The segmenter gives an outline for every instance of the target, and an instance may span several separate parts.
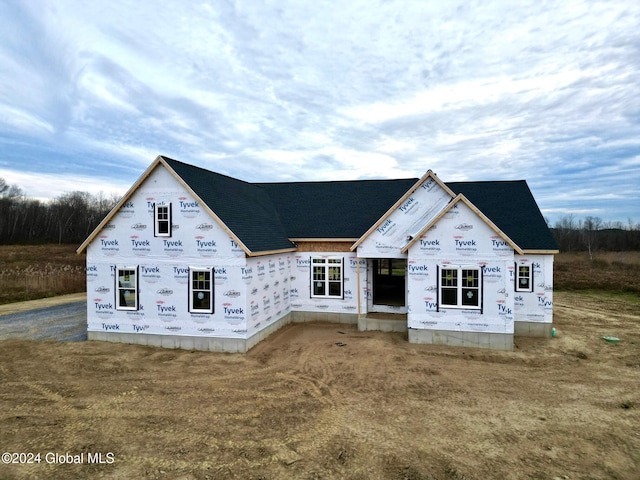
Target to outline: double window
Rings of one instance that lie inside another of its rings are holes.
[[[343,258],[311,258],[312,272],[312,277],[311,298],[327,297],[332,298],[343,298]]]
[[[138,284],[138,271],[137,267],[116,267],[116,309],[121,310],[138,310],[138,299],[139,295]]]
[[[189,268],[189,311],[195,313],[213,313],[214,291],[214,270],[210,268],[209,269],[195,268]]]
[[[468,266],[454,266],[448,265],[440,268],[439,279],[439,306],[451,308],[481,309],[482,305],[482,272],[481,268]]]
[[[154,232],[156,237],[171,237],[171,204],[160,204],[156,203],[154,207]]]
[[[533,292],[533,270],[531,265],[516,265],[515,291],[524,292]]]

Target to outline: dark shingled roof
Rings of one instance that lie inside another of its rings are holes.
[[[290,238],[359,238],[399,199],[416,183],[418,179],[402,179],[400,180],[377,180],[310,182],[276,183],[264,183],[256,184],[268,192],[278,211]]]
[[[399,199],[416,183],[418,179],[272,183],[249,183],[171,159],[162,157],[167,163],[252,252],[259,252],[292,248],[289,238],[360,238]],[[525,181],[491,181],[487,182],[453,182],[446,185],[456,193],[462,193],[523,250],[557,250],[557,246]]]
[[[467,198],[501,230],[523,250],[557,250],[558,248],[531,192],[525,180],[513,181],[459,182],[447,183],[447,186],[457,194],[461,193]]]
[[[266,191],[258,186],[165,157],[162,157],[168,164],[202,200],[247,247],[252,252],[258,252],[294,248],[280,220],[278,213]]]

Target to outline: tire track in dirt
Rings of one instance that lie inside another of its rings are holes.
[[[77,407],[70,403],[67,398],[48,387],[51,382],[33,379],[23,375],[20,381],[11,382],[11,385],[5,384],[5,388],[12,386],[16,387],[23,391],[28,389],[47,402],[45,406],[34,407],[33,402],[18,405],[10,410],[12,416],[19,417],[44,417],[61,424],[63,432],[55,434],[42,434],[37,442],[44,442],[56,446],[55,452],[67,452],[75,446],[76,432],[85,430],[87,423],[82,421],[78,422]],[[32,464],[21,465],[25,478],[42,478],[42,465]],[[22,445],[24,450],[33,450],[30,445]]]
[[[291,444],[300,445],[296,452],[302,459],[315,452],[325,450],[344,437],[349,435],[347,426],[353,419],[353,410],[337,405],[339,399],[331,385],[335,380],[335,359],[327,355],[326,345],[311,344],[303,347],[295,365],[295,372],[289,377],[303,385],[309,386],[312,390],[308,391],[316,399],[322,402],[324,407],[312,421],[312,428],[302,429],[291,437]]]
[[[245,378],[239,379],[238,388],[224,390],[241,392],[246,399],[246,405],[240,409],[256,408],[255,398],[270,401],[276,399],[280,404],[284,403],[317,402],[320,406],[320,411],[312,410],[318,413],[308,418],[299,428],[294,428],[286,438],[270,434],[256,440],[243,439],[239,442],[222,441],[214,443],[216,447],[233,449],[237,452],[248,452],[248,458],[242,458],[244,454],[230,459],[224,459],[217,472],[221,475],[240,469],[248,470],[264,468],[265,463],[286,465],[290,465],[304,459],[303,453],[307,451],[307,445],[325,446],[339,429],[334,429],[333,419],[336,414],[333,392],[330,386],[333,377],[331,367],[316,349],[303,348],[289,355],[286,362],[268,366],[268,370],[275,371],[269,383],[263,387],[279,391],[280,395],[254,390],[261,385],[251,384],[254,389],[252,394],[248,393],[249,383],[245,384]],[[258,374],[251,377],[257,377],[262,385],[266,377]],[[245,410],[244,421],[248,418],[249,412]],[[314,425],[311,430],[305,425]],[[299,358],[293,358],[296,352]]]
[[[47,407],[48,416],[63,418],[62,432],[57,441],[63,443],[59,445],[60,451],[71,451],[78,448],[87,432],[96,427],[98,422],[101,431],[111,437],[121,432],[117,422],[101,422],[100,419],[110,418],[114,415],[122,419],[122,411],[128,408],[131,398],[137,395],[137,388],[122,392],[116,395],[106,396],[83,407],[73,404],[63,396],[36,382],[31,381],[22,384],[40,393],[47,399],[55,403]]]
[[[319,383],[329,389],[328,382],[333,379],[333,375],[324,356],[324,352],[322,352],[316,347],[312,347],[310,348],[305,348],[299,357],[297,364],[297,369],[304,373],[307,377],[315,379]],[[318,380],[316,373],[318,369],[320,372],[320,377]]]
[[[281,378],[285,378],[308,388],[311,395],[324,404],[330,406],[334,406],[333,392],[329,384],[333,379],[333,375],[329,366],[322,353],[315,347],[303,349],[296,364],[296,371],[301,373],[285,374],[280,374]]]
[[[263,440],[256,441],[250,440],[245,440],[238,442],[228,440],[217,442],[215,450],[229,452],[240,452],[231,459],[223,458],[221,462],[219,455],[212,456],[217,459],[213,461],[208,460],[195,462],[191,460],[186,460],[149,455],[138,457],[121,456],[118,460],[135,460],[139,464],[145,466],[147,471],[181,470],[186,471],[206,471],[215,478],[224,478],[231,477],[236,478],[233,472],[242,471],[258,471],[264,468],[265,464],[281,463],[288,466],[302,458],[285,443],[275,440],[271,442]]]
[[[245,397],[247,408],[256,407],[255,399],[274,400],[291,404],[297,402],[311,401],[320,404],[320,410],[306,421],[313,427],[295,428],[285,440],[274,435],[268,435],[256,441],[228,442],[215,442],[216,446],[231,448],[241,451],[250,448],[253,452],[268,449],[268,456],[252,459],[235,458],[230,461],[225,461],[221,471],[231,471],[237,468],[258,468],[266,462],[289,465],[303,459],[305,452],[315,451],[331,443],[332,439],[339,435],[347,423],[348,411],[336,408],[335,395],[331,384],[334,379],[333,365],[325,358],[325,346],[318,347],[306,345],[296,349],[288,345],[289,354],[281,361],[270,364],[252,376],[251,380],[245,378],[237,379],[238,385],[233,388],[218,389],[215,395],[223,395],[227,392],[235,396]],[[270,392],[256,391],[265,381],[264,371],[274,372],[270,382],[262,386],[281,393],[278,395]],[[251,353],[257,357],[268,361],[271,357],[270,346]],[[235,407],[245,408],[244,402],[241,397],[242,407],[235,401]],[[249,412],[244,411],[244,418],[246,421]],[[249,384],[254,388],[250,394]]]
[[[554,308],[556,309],[555,314],[561,315],[565,315],[569,317],[589,319],[590,323],[596,324],[601,321],[610,325],[613,320],[616,323],[625,323],[637,319],[637,315],[622,313],[611,311],[594,311],[594,309],[590,307],[578,306],[570,306],[555,303]]]

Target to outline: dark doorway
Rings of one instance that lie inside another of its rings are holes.
[[[406,259],[373,259],[373,305],[405,306],[405,291]]]

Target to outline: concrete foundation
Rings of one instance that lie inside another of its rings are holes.
[[[342,324],[357,324],[358,319],[356,314],[349,314],[318,312],[292,312],[248,338],[226,338],[172,335],[166,335],[138,333],[101,332],[87,331],[88,340],[94,340],[121,343],[145,345],[173,349],[178,349],[238,353],[245,353],[256,345],[281,328],[292,322],[299,323],[319,321]]]
[[[88,340],[95,340],[111,342],[146,345],[166,348],[236,353],[244,353],[289,323],[301,323],[317,321],[340,324],[357,324],[360,331],[408,332],[408,342],[420,344],[433,344],[512,351],[514,335],[476,332],[461,332],[437,330],[407,329],[406,320],[392,318],[358,317],[357,314],[349,314],[322,312],[292,312],[248,338],[225,338],[135,333],[102,332],[88,331]],[[550,337],[552,325],[547,323],[523,322],[515,322],[515,336]]]
[[[410,343],[427,344],[434,344],[498,350],[509,351],[513,351],[513,334],[508,334],[473,332],[463,332],[436,330],[408,329],[408,339]]]
[[[136,344],[175,349],[223,352],[234,353],[244,353],[261,341],[279,329],[291,322],[291,313],[247,339],[241,338],[227,338],[184,336],[178,335],[166,335],[139,333],[100,332],[88,331],[88,340],[95,340],[119,343]]]
[[[516,336],[535,337],[542,337],[551,338],[551,330],[554,326],[550,323],[528,322],[514,321],[514,333]]]
[[[88,331],[88,340],[94,340],[111,342],[144,345],[173,349],[197,350],[236,353],[245,353],[248,349],[248,340],[236,338],[224,338],[202,337],[135,333],[101,332]]]
[[[407,324],[406,315],[401,316],[402,318],[393,318],[393,315],[385,316],[376,315],[374,316],[364,316],[357,319],[358,329],[360,331],[372,331],[395,332],[407,332]]]
[[[343,324],[357,324],[358,320],[357,314],[322,312],[314,312],[296,311],[290,313],[292,318],[291,322],[298,323],[313,322],[315,321],[332,323]]]

